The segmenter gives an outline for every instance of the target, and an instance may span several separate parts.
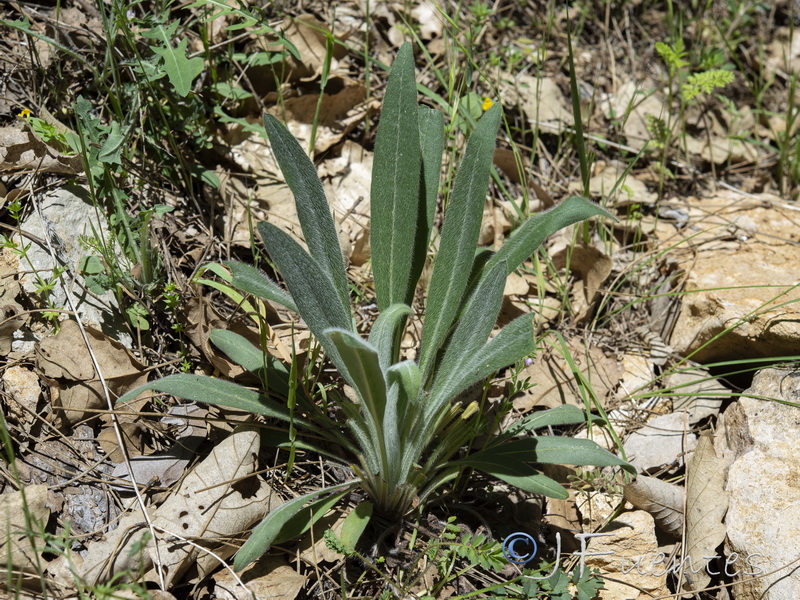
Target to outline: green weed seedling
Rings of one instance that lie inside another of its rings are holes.
[[[149,389],[198,401],[240,409],[289,423],[297,437],[283,436],[282,446],[314,450],[353,469],[354,478],[290,500],[268,515],[236,555],[234,567],[242,570],[272,545],[298,536],[357,486],[365,491],[376,512],[396,519],[405,516],[462,473],[477,469],[529,492],[565,499],[568,491],[531,465],[541,463],[633,467],[589,440],[533,435],[538,428],[586,421],[586,413],[569,405],[527,416],[471,453],[460,452],[478,436],[489,433],[491,421],[482,402],[461,400],[463,391],[531,354],[536,347],[532,314],[516,318],[489,340],[500,310],[506,278],[534,253],[548,235],[573,223],[609,213],[582,197],[572,196],[551,210],[528,218],[496,253],[476,248],[502,108],[497,103],[484,113],[471,134],[450,195],[439,246],[427,289],[421,343],[416,360],[400,360],[400,344],[427,254],[437,202],[444,135],[443,113],[418,105],[413,54],[408,43],[398,53],[388,81],[375,148],[371,195],[371,248],[377,303],[380,313],[366,340],[356,332],[346,272],[330,207],[312,161],[282,123],[266,114],[263,123],[284,176],[293,192],[307,250],[284,231],[264,221],[256,226],[270,257],[287,284],[288,293],[251,265],[229,261],[232,287],[298,312],[355,397],[327,391],[328,408],[318,405],[285,366],[234,332],[216,330],[210,338],[225,354],[270,384],[270,391],[292,399],[288,406],[263,393],[223,380],[187,374],[172,375],[132,391],[119,399],[122,403]],[[350,521],[363,530],[364,519]]]

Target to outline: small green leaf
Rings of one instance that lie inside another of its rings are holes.
[[[178,95],[185,98],[191,90],[192,82],[204,70],[204,62],[201,56],[189,59],[186,53],[188,38],[181,39],[176,47],[172,47],[167,30],[160,26],[153,31],[158,35],[153,36],[160,40],[164,46],[153,46],[152,51],[162,58],[164,67],[170,82]]]
[[[340,539],[344,546],[351,551],[355,549],[358,541],[369,523],[373,512],[373,504],[368,501],[363,501],[346,517],[342,526]]]
[[[125,141],[125,135],[120,132],[119,124],[114,120],[111,124],[111,128],[105,141],[100,149],[98,156],[98,160],[105,163],[112,164],[121,164],[121,153],[122,147]]]

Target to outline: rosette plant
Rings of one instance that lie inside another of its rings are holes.
[[[293,397],[287,405],[232,382],[186,374],[172,375],[145,387],[195,400],[242,409],[290,423],[291,436],[284,444],[316,450],[352,467],[353,479],[289,501],[268,515],[237,554],[234,565],[242,569],[275,542],[288,539],[309,524],[309,514],[321,515],[353,488],[360,485],[377,511],[397,518],[408,513],[467,468],[477,469],[527,491],[565,498],[567,490],[535,469],[534,462],[631,467],[590,440],[531,434],[539,427],[580,422],[588,418],[580,409],[566,406],[528,416],[470,453],[465,450],[477,436],[487,434],[488,421],[477,402],[463,402],[460,397],[466,389],[531,354],[536,349],[532,315],[516,318],[489,340],[499,314],[506,277],[530,257],[549,234],[584,219],[609,213],[577,195],[523,222],[495,254],[477,247],[501,112],[497,103],[482,115],[469,139],[451,193],[425,299],[421,343],[416,360],[400,360],[400,344],[427,255],[437,202],[444,141],[444,116],[438,111],[418,105],[412,49],[408,43],[398,53],[388,81],[376,140],[371,193],[371,250],[378,315],[366,340],[355,329],[344,261],[330,207],[312,161],[280,121],[265,114],[264,125],[278,163],[294,196],[307,249],[277,226],[264,222],[256,226],[270,257],[285,282],[288,293],[250,264],[227,262],[233,288],[296,310],[354,394],[331,394],[339,411],[317,405],[280,363],[233,332],[215,331],[211,340],[232,359],[270,383],[272,390]],[[371,514],[367,507],[355,513]]]

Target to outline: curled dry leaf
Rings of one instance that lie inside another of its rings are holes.
[[[40,373],[57,393],[64,417],[67,423],[73,424],[93,415],[94,410],[105,408],[106,402],[101,382],[97,376],[89,351],[86,347],[78,325],[72,320],[63,322],[57,335],[45,338],[36,346],[36,365]],[[148,376],[143,370],[143,366],[122,344],[91,327],[84,327],[85,331],[112,395],[120,396],[130,389],[145,384]]]
[[[74,174],[82,172],[81,156],[71,156],[65,155],[40,140],[30,131],[17,126],[0,127],[0,172],[32,170],[56,173]]]
[[[682,535],[684,519],[683,515],[684,491],[682,487],[649,476],[639,476],[636,480],[626,485],[624,491],[624,498],[635,507],[648,512],[652,514],[657,525],[664,532],[677,537]]]
[[[191,540],[211,550],[223,559],[233,554],[236,548],[227,540],[240,537],[280,502],[266,483],[254,475],[260,443],[259,431],[251,426],[243,426],[215,447],[211,454],[186,475],[181,484],[157,510],[151,513],[154,525]],[[178,580],[193,564],[201,578],[220,565],[213,557],[175,538],[163,544],[170,534],[159,534],[159,553],[150,540],[144,553],[132,551],[147,529],[141,513],[137,511],[121,520],[119,528],[106,535],[105,539],[91,544],[83,563],[82,575],[90,585],[106,581],[113,575],[127,569],[135,572],[141,569],[148,570],[160,555],[167,586]]]
[[[727,476],[727,462],[716,455],[712,435],[702,435],[689,463],[686,484],[686,553],[691,561],[691,581],[688,581],[690,574],[686,573],[687,581],[684,585],[684,589],[699,590],[707,586],[711,579],[705,567],[708,557],[716,554],[716,548],[725,540],[726,530],[723,520],[728,508],[729,493],[725,491]]]

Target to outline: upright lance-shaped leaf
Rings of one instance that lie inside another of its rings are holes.
[[[415,240],[421,222],[426,218],[425,199],[421,191],[421,159],[414,63],[411,45],[407,43],[402,46],[395,59],[387,85],[376,139],[370,197],[371,207],[371,225],[370,240],[378,308],[382,310],[394,303],[410,304],[416,282],[411,281]]]
[[[446,345],[446,349],[438,365],[434,381],[434,386],[438,385],[439,380],[455,379],[459,377],[463,369],[474,357],[477,351],[484,345],[490,334],[498,316],[502,302],[504,286],[507,275],[505,264],[499,262],[476,288],[455,327]]]
[[[554,207],[543,212],[532,215],[516,230],[512,234],[496,254],[484,265],[484,277],[497,262],[506,261],[509,275],[514,271],[535,252],[548,236],[563,228],[591,217],[601,215],[616,221],[615,217],[596,204],[585,198],[578,196],[571,196]]]
[[[347,330],[329,329],[324,333],[333,342],[342,361],[350,374],[350,379],[359,396],[362,411],[367,428],[369,448],[364,448],[365,455],[369,449],[375,450],[382,463],[379,468],[386,477],[388,456],[383,431],[383,423],[386,404],[386,382],[380,363],[377,350],[359,336]]]
[[[446,337],[459,309],[468,281],[476,250],[495,146],[495,141],[501,115],[499,103],[494,105],[482,117],[470,138],[456,178],[445,218],[439,253],[434,264],[429,291],[420,360],[420,365],[423,373],[427,371],[436,353]]]
[[[299,312],[311,331],[324,347],[330,358],[349,381],[349,374],[335,347],[324,334],[325,329],[334,328],[352,330],[351,314],[341,303],[330,278],[317,261],[304,250],[292,237],[272,224],[261,222],[257,227],[269,255],[277,266],[287,285],[297,305]]]
[[[437,412],[439,407],[472,384],[511,364],[533,352],[535,345],[532,315],[522,315],[507,325],[491,340],[481,348],[460,368],[453,374],[443,374],[435,379],[426,408],[426,419]]]
[[[349,289],[342,255],[331,211],[324,193],[323,187],[313,164],[295,138],[277,118],[264,113],[264,126],[271,143],[272,148],[285,180],[294,195],[298,216],[306,243],[310,253],[326,274],[333,284],[339,301],[349,314],[350,311]]]
[[[399,342],[402,335],[406,317],[413,314],[412,308],[404,304],[393,304],[381,312],[374,324],[369,336],[369,342],[378,350],[381,366],[385,371],[397,360],[397,355],[399,351]]]
[[[413,269],[411,276],[412,293],[425,265],[437,202],[444,145],[444,116],[442,112],[425,106],[419,106],[419,124],[422,165],[422,179],[425,209],[424,220],[419,222],[414,243]]]

